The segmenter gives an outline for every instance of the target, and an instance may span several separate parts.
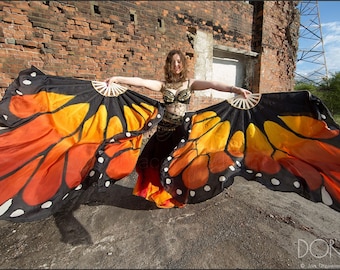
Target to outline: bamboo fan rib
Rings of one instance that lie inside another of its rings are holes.
[[[124,93],[127,89],[127,88],[115,83],[110,83],[108,86],[107,83],[99,81],[92,81],[92,85],[97,92],[104,96],[111,97],[116,97]]]
[[[252,94],[247,96],[249,97],[246,99],[238,95],[232,98],[226,100],[234,107],[240,109],[247,110],[252,108],[256,106],[259,102],[261,98],[261,94]]]

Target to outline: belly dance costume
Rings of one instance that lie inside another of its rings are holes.
[[[179,207],[183,205],[172,198],[170,194],[164,190],[163,186],[160,180],[160,168],[164,160],[177,145],[183,136],[184,132],[182,124],[186,110],[191,98],[192,92],[189,86],[189,80],[185,89],[177,88],[171,84],[166,84],[162,91],[165,108],[165,112],[161,121],[158,125],[155,133],[149,140],[145,146],[137,162],[136,169],[138,176],[137,182],[133,192],[133,194],[143,197],[148,200],[155,202],[158,207],[163,208],[170,208],[175,206]]]
[[[57,76],[47,75],[34,67],[20,72],[18,78],[9,86],[0,102],[0,219],[16,221],[31,221],[41,219],[53,214],[80,196],[86,187],[97,181],[99,189],[106,187],[132,173],[135,168],[139,176],[133,193],[153,202],[160,208],[178,207],[207,200],[217,195],[232,184],[237,175],[251,181],[256,181],[270,189],[285,192],[294,192],[314,202],[322,202],[340,213],[340,127],[334,120],[328,109],[321,100],[307,91],[255,94],[250,95],[246,100],[237,96],[197,111],[185,112],[192,94],[189,83],[177,87],[166,84],[162,91],[164,104],[120,86],[109,86],[104,82],[89,81]],[[140,154],[143,134],[156,125],[157,129]]]
[[[321,100],[307,91],[255,94],[250,95],[246,100],[237,96],[197,111],[185,112],[192,94],[189,81],[177,87],[167,84],[162,91],[164,104],[119,86],[109,86],[104,82],[89,81],[57,76],[47,75],[34,67],[20,72],[18,78],[9,86],[0,102],[0,219],[16,221],[31,221],[48,217],[81,196],[83,190],[97,181],[99,189],[106,188],[136,170],[139,176],[133,193],[153,202],[160,208],[180,207],[186,204],[203,202],[219,194],[233,183],[236,176],[240,176],[250,181],[256,181],[270,189],[282,192],[294,192],[314,202],[322,202],[340,213],[340,127],[334,120],[328,109]],[[157,129],[140,154],[143,134],[156,125]]]

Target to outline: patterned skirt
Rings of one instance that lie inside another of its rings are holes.
[[[153,135],[146,144],[137,162],[136,169],[138,176],[137,182],[134,189],[133,194],[143,197],[148,200],[155,202],[158,207],[163,208],[170,208],[175,206],[179,207],[184,204],[178,202],[165,190],[160,177],[160,169],[163,162],[167,158],[183,137],[185,133],[182,125],[183,117],[175,115],[165,110],[163,118],[157,127],[157,131]]]

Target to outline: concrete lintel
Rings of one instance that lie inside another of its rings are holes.
[[[256,57],[259,55],[257,52],[249,51],[240,49],[227,46],[221,45],[214,45],[213,48],[216,49],[229,52],[245,55],[245,56]]]

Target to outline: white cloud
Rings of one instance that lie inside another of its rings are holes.
[[[325,23],[321,25],[322,29],[323,40],[326,59],[327,68],[331,73],[340,71],[340,21],[335,21],[333,22]]]

